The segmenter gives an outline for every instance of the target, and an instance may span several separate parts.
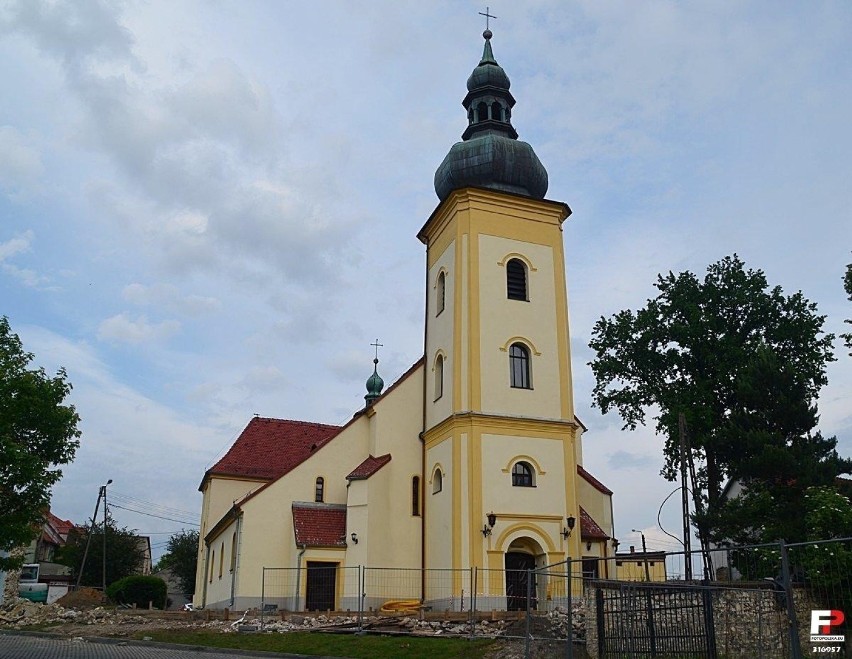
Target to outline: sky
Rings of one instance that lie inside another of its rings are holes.
[[[80,449],[53,493],[53,513],[81,523],[91,516],[100,485],[112,478],[108,493],[117,523],[151,535],[156,559],[170,534],[199,522],[202,474],[228,448],[253,415],[344,424],[362,405],[376,337],[381,343],[379,371],[389,385],[422,355],[424,248],[415,235],[436,206],[433,173],[465,127],[465,81],[481,56],[484,5],[457,0],[348,2],[0,0],[0,309],[40,367],[67,370],[82,432]],[[659,506],[676,485],[661,478],[662,440],[650,429],[622,431],[620,418],[591,407],[590,338],[594,321],[653,298],[656,274],[689,270],[702,276],[708,265],[733,252],[789,294],[800,290],[826,316],[825,331],[842,333],[852,308],[842,288],[842,274],[852,258],[852,39],[852,4],[845,1],[728,1],[530,0],[491,5],[494,54],[513,82],[513,124],[550,173],[547,198],[567,202],[574,212],[564,226],[576,410],[585,425],[584,466],[614,491],[615,528],[622,545],[639,544],[638,528],[655,550],[678,548],[657,526]],[[852,361],[839,341],[819,403],[822,434],[838,436],[841,454],[852,456]],[[662,508],[663,527],[677,535],[680,523],[677,495]]]

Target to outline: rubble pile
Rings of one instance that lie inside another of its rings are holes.
[[[51,625],[67,623],[75,623],[79,625],[102,625],[143,624],[147,621],[144,617],[115,613],[102,607],[98,607],[87,611],[64,607],[58,603],[46,604],[35,603],[22,598],[17,598],[11,602],[4,605],[0,608],[0,627],[12,627],[16,629],[37,625]]]

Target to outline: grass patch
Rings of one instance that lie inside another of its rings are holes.
[[[418,637],[315,633],[301,632],[275,633],[225,633],[205,631],[160,630],[135,634],[137,640],[149,635],[153,641],[221,648],[346,657],[357,659],[373,659],[405,657],[409,659],[482,659],[494,641],[490,639],[430,638]]]

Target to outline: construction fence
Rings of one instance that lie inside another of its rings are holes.
[[[288,619],[310,619],[318,628],[345,628],[366,632],[508,638],[523,644],[525,657],[655,657],[724,659],[801,657],[815,653],[852,657],[852,538],[794,544],[777,543],[665,554],[665,571],[651,572],[643,554],[578,559],[528,570],[492,570],[477,568],[454,570],[369,567],[312,562],[300,568],[264,567],[260,613],[265,625]],[[637,569],[619,570],[614,562],[633,560]],[[632,575],[630,579],[597,578],[616,574]]]

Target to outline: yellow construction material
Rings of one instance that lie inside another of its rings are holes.
[[[380,612],[385,614],[394,613],[402,613],[408,615],[415,614],[419,611],[420,605],[420,600],[387,600],[380,609]]]

